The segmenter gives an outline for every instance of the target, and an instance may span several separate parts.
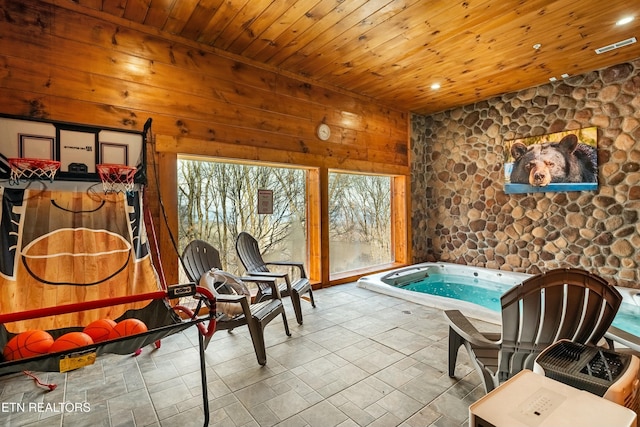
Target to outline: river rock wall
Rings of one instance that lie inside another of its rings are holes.
[[[412,115],[412,238],[414,262],[445,261],[534,274],[557,267],[579,267],[598,274],[619,285],[640,288],[640,59],[631,62],[550,83],[428,116]],[[598,191],[556,193],[504,194],[503,185],[504,141],[591,126],[598,127]]]

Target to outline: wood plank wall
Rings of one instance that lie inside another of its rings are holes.
[[[406,177],[409,173],[409,112],[392,109],[359,96],[270,70],[229,55],[117,18],[100,15],[69,0],[26,1],[0,0],[0,113],[110,127],[140,130],[148,117],[153,119],[154,160],[159,164],[161,193],[170,212],[176,203],[175,161],[178,153],[183,153],[292,164],[328,169],[394,174]],[[150,205],[153,209],[168,282],[177,281],[177,258],[162,222],[154,181],[150,180]],[[324,143],[315,136],[316,127],[323,122],[332,128],[331,138]],[[168,213],[175,234],[177,221],[174,211]]]

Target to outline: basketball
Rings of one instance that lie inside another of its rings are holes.
[[[90,345],[94,343],[92,339],[88,334],[81,332],[71,332],[61,336],[55,340],[53,344],[49,350],[50,353],[54,353],[68,350],[83,346]]]
[[[128,318],[118,322],[114,328],[113,333],[110,338],[118,338],[141,333],[146,332],[148,329],[145,323],[137,319],[132,318]]]
[[[109,339],[112,332],[117,323],[113,320],[105,318],[93,321],[83,329],[83,332],[88,335],[92,338],[94,343],[102,342]]]
[[[3,350],[4,359],[7,361],[36,356],[48,353],[49,349],[53,345],[54,341],[51,335],[45,331],[41,330],[31,330],[19,334],[15,336],[8,342]]]

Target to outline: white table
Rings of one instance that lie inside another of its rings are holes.
[[[523,370],[501,385],[474,403],[469,408],[469,427],[579,427],[621,427],[636,426],[636,413],[625,407],[585,391],[575,388],[528,370]]]

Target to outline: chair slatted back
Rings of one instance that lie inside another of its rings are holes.
[[[248,233],[244,232],[240,232],[236,241],[236,247],[237,253],[245,269],[249,272],[269,272],[269,270],[261,255],[259,245],[255,238]]]
[[[622,297],[616,288],[608,283],[602,278],[582,270],[569,268],[552,270],[530,278],[506,292],[501,298],[502,310],[502,343],[499,355],[499,382],[504,381],[524,368],[532,369],[535,359],[540,352],[559,339],[569,339],[579,343],[596,345],[610,326],[622,302]]]
[[[213,268],[222,269],[219,251],[207,242],[200,240],[192,240],[185,248],[181,257],[185,271],[190,281],[198,283],[202,275]]]

